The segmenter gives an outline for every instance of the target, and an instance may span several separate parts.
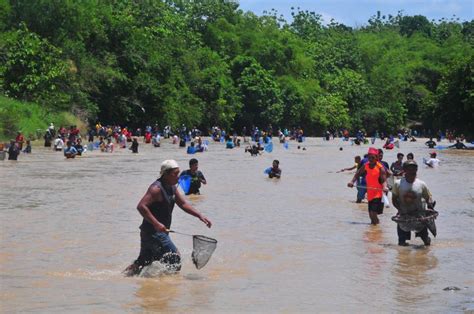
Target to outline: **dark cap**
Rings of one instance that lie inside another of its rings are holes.
[[[408,160],[403,163],[403,168],[413,167],[418,168],[418,167],[417,163],[413,160]]]

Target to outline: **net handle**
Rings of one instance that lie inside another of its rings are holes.
[[[167,232],[174,233],[182,235],[189,236],[195,238],[201,238],[199,239],[204,240],[210,242],[217,243],[217,240],[212,238],[207,237],[202,235],[193,235],[179,232],[169,229],[167,229]],[[204,238],[206,239],[203,239]]]
[[[174,230],[168,229],[167,228],[167,232],[171,233],[175,233],[177,234],[189,236],[193,237],[193,235],[179,232]]]

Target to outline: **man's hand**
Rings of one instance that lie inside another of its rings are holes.
[[[427,208],[430,210],[434,210],[434,209],[436,202],[435,200],[434,202],[430,203],[427,204]]]
[[[346,185],[351,188],[355,186],[354,185],[353,182],[350,182]]]
[[[383,192],[386,193],[389,191],[388,187],[383,187]]]
[[[204,223],[205,223],[208,228],[210,228],[212,226],[212,222],[207,218],[204,216],[202,215],[198,218]]]
[[[156,231],[161,232],[167,232],[169,231],[163,224],[159,223],[159,224],[154,226]]]

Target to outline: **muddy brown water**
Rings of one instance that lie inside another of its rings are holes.
[[[354,155],[366,153],[368,146],[355,146],[336,140],[327,142],[319,138],[309,138],[302,144],[307,150],[298,150],[292,141],[288,150],[275,143],[273,152],[252,158],[241,148],[226,150],[223,143],[211,143],[208,152],[194,155],[209,183],[201,189],[202,195],[188,198],[194,205],[212,220],[214,226],[209,230],[199,221],[176,207],[172,227],[181,232],[206,235],[219,240],[217,249],[206,267],[197,271],[191,262],[192,240],[187,236],[171,235],[183,256],[184,262],[181,273],[153,278],[124,278],[120,272],[138,255],[140,215],[135,208],[148,186],[157,176],[161,160],[175,158],[184,169],[190,157],[185,151],[165,140],[159,149],[141,143],[137,156],[122,148],[111,154],[93,151],[73,160],[67,160],[60,154],[35,145],[32,155],[20,155],[19,161],[0,161],[0,235],[0,312],[34,312],[53,313],[76,312],[102,313],[121,312],[284,312],[461,312],[474,310],[474,215],[473,152],[439,150],[440,167],[434,170],[420,166],[419,177],[427,183],[436,201],[438,235],[429,248],[423,247],[420,239],[412,240],[410,247],[397,247],[396,224],[389,218],[395,214],[395,208],[386,208],[379,226],[368,225],[367,204],[355,204],[356,190],[345,187],[353,174],[334,172],[341,168],[352,166]],[[429,153],[421,140],[415,143],[402,143],[400,148],[385,152],[385,161],[394,162],[397,152],[413,152],[418,162]],[[283,172],[281,180],[269,180],[262,172],[279,158]],[[460,291],[443,291],[448,286],[460,287]],[[380,147],[384,142],[378,141],[375,146]]]

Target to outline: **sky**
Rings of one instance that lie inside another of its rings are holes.
[[[354,27],[366,25],[371,16],[376,15],[377,11],[381,11],[381,15],[397,15],[398,11],[403,11],[403,15],[422,15],[428,18],[428,20],[446,18],[450,19],[454,15],[462,21],[470,21],[474,19],[474,0],[362,0],[358,1],[354,0],[239,0],[240,8],[244,11],[251,11],[258,15],[262,15],[263,11],[269,11],[273,8],[283,15],[287,21],[291,20],[291,7],[298,8],[314,12],[321,15],[326,23],[330,22],[331,18],[335,19],[337,22]]]

